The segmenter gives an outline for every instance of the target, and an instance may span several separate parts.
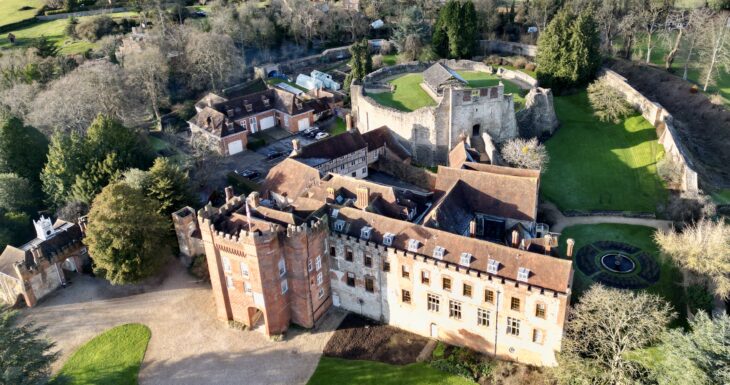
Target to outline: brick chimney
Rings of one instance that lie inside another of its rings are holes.
[[[566,241],[567,246],[566,251],[566,256],[568,257],[572,257],[573,255],[575,242],[574,239],[570,238]]]
[[[357,206],[362,209],[365,209],[369,204],[369,188],[364,186],[361,186],[357,188]]]
[[[550,234],[546,234],[544,237],[545,242],[545,246],[544,246],[546,255],[547,254],[551,254],[552,244],[552,237]]]
[[[477,223],[476,219],[472,219],[469,223],[469,236],[473,238],[475,238],[476,237]]]
[[[232,186],[228,186],[224,188],[225,194],[225,201],[228,202],[234,197],[234,191]]]
[[[512,236],[511,241],[513,247],[517,247],[520,240],[519,233],[517,230],[513,230],[512,232]]]
[[[326,202],[330,203],[335,201],[335,189],[332,187],[327,187],[327,193]]]
[[[346,128],[348,131],[352,129],[353,127],[353,118],[351,114],[349,112],[345,117]]]

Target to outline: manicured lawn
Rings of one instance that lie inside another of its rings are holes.
[[[395,92],[372,93],[368,95],[374,99],[374,100],[383,105],[395,108],[407,112],[414,111],[420,108],[428,106],[435,106],[436,103],[427,92],[422,89],[420,85],[423,81],[423,75],[420,73],[408,73],[389,82],[395,86]]]
[[[663,147],[658,143],[654,127],[638,114],[628,118],[619,124],[603,123],[595,119],[585,91],[574,95],[553,98],[561,126],[546,143],[550,158],[547,170],[543,175],[541,189],[545,198],[557,204],[561,210],[617,210],[637,212],[655,212],[658,204],[666,201],[667,192],[656,172],[656,163],[663,155]]]
[[[346,132],[346,122],[341,118],[339,117],[335,119],[335,122],[330,129],[330,134],[333,136],[341,134],[345,132]]]
[[[495,75],[477,71],[457,71],[457,73],[463,77],[468,83],[468,86],[474,88],[479,88],[490,87],[498,85],[501,80],[504,86],[504,93],[508,94],[510,93],[514,95],[515,111],[524,108],[526,91],[523,90],[518,86],[510,81],[504,80]]]
[[[265,81],[269,84],[275,86],[279,84],[280,83],[285,83],[306,93],[308,91],[305,87],[300,86],[293,82],[290,82],[286,80],[278,78],[269,78]]]
[[[0,35],[0,48],[22,47],[30,45],[32,40],[44,36],[48,37],[51,41],[55,42],[60,49],[60,54],[75,54],[84,52],[90,48],[95,48],[97,44],[84,40],[74,40],[65,35],[65,29],[69,19],[60,19],[50,21],[41,21],[11,32],[16,36],[16,42],[13,46],[7,38],[7,33]],[[124,18],[132,18],[138,15],[134,12],[122,12],[108,15],[115,19]],[[81,21],[84,17],[78,19]]]
[[[561,235],[561,251],[565,256],[565,240],[571,238],[575,240],[575,252],[585,245],[598,241],[605,240],[627,243],[640,248],[655,257],[660,267],[659,281],[645,290],[649,292],[660,295],[672,303],[679,316],[673,325],[677,326],[686,324],[686,297],[681,286],[682,275],[678,268],[668,259],[661,256],[652,238],[655,229],[649,227],[617,224],[599,224],[595,225],[581,225],[565,228]],[[579,299],[583,292],[589,288],[593,281],[582,273],[579,269],[575,269],[572,300],[575,301]]]
[[[430,367],[424,363],[419,363],[402,366],[389,365],[383,363],[368,361],[347,360],[327,357],[322,357],[317,368],[307,384],[312,385],[345,385],[349,384],[368,385],[473,385],[474,383],[462,377],[450,375]]]
[[[43,6],[44,2],[43,0],[0,0],[0,26],[1,26],[17,22],[27,19],[33,18],[41,7]],[[31,9],[25,10],[20,10],[24,6],[32,7]]]
[[[713,199],[714,197],[715,202],[721,205],[730,205],[730,189],[725,189],[716,192],[712,194]]]
[[[383,66],[391,66],[396,64],[397,62],[397,54],[391,54],[389,55],[383,55]]]
[[[94,338],[78,349],[64,365],[58,375],[54,380],[54,384],[73,385],[111,384],[120,385],[136,385],[138,381],[138,374],[151,334],[149,328],[140,324],[126,324],[111,329]]]

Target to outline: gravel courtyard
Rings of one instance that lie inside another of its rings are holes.
[[[159,285],[144,287],[113,287],[104,281],[86,276],[74,276],[73,284],[52,294],[33,309],[23,309],[23,317],[46,327],[49,338],[56,342],[62,356],[53,366],[57,371],[78,347],[104,330],[123,323],[138,322],[147,325],[153,332],[140,372],[140,384],[305,384],[315,369],[324,346],[344,314],[332,310],[317,331],[292,330],[284,342],[273,342],[257,332],[232,330],[216,319],[212,292],[207,284],[199,283],[175,262],[169,267],[166,279]]]

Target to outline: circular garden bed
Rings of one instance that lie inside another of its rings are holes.
[[[610,241],[598,241],[591,244],[581,247],[576,254],[576,266],[581,272],[592,280],[612,287],[626,289],[640,289],[648,287],[659,281],[660,266],[651,255],[637,247],[626,243]],[[630,268],[617,269],[612,265],[616,260],[624,266],[629,266]]]

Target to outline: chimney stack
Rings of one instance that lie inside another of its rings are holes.
[[[349,113],[345,115],[346,128],[348,131],[352,129],[353,129],[353,118],[351,114]]]
[[[234,197],[234,193],[233,188],[232,186],[228,186],[224,189],[225,193],[225,199],[226,203],[233,199]]]
[[[292,139],[292,143],[293,153],[299,153],[300,147],[300,143],[299,139]]]
[[[327,190],[327,195],[326,202],[330,203],[335,201],[335,189],[332,187],[327,187],[326,192]]]
[[[357,188],[357,204],[359,208],[364,209],[368,206],[369,206],[369,188],[364,186],[361,186]]]
[[[574,247],[575,243],[574,239],[570,238],[569,238],[566,243],[567,245],[566,252],[566,256],[568,257],[572,257],[573,255]]]
[[[517,230],[513,230],[512,233],[512,237],[511,242],[513,247],[517,247],[519,242],[519,233]]]
[[[552,244],[552,237],[550,234],[546,234],[544,237],[545,242],[545,246],[544,246],[546,255],[547,254],[551,254]]]
[[[260,204],[260,196],[259,192],[255,191],[250,193],[249,198],[250,202],[249,203],[253,208],[257,208]]]
[[[469,223],[469,236],[473,238],[477,237],[476,236],[476,234],[477,224],[476,219],[472,219]]]

